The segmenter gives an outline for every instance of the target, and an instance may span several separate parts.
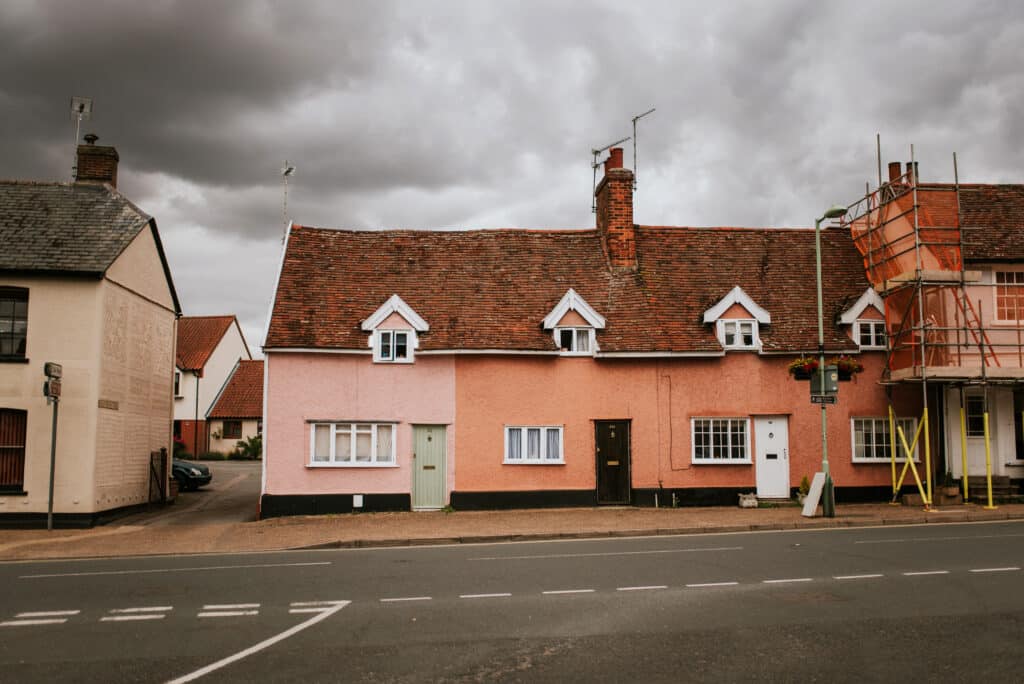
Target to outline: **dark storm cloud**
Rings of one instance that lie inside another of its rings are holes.
[[[290,186],[289,214],[300,223],[347,227],[590,227],[591,149],[632,133],[629,118],[654,106],[658,111],[640,123],[638,221],[674,225],[809,225],[826,205],[853,201],[876,175],[875,133],[882,135],[883,160],[908,160],[912,142],[925,180],[951,180],[953,150],[959,153],[962,180],[1020,182],[1019,142],[1024,132],[1024,77],[1019,66],[1024,34],[1024,8],[1015,2],[735,2],[716,4],[662,2],[184,2],[156,2],[8,2],[0,6],[0,106],[3,112],[1,177],[66,178],[71,166],[73,129],[66,107],[71,94],[95,97],[95,117],[85,126],[121,151],[121,188],[155,216],[170,245],[182,245],[181,257],[169,250],[186,309],[211,306],[209,297],[247,313],[250,330],[272,284],[273,273],[254,273],[224,257],[242,243],[262,265],[273,264],[282,228],[280,167],[286,157],[300,169]],[[205,236],[221,250],[205,264],[184,248]],[[216,285],[201,275],[216,269]]]

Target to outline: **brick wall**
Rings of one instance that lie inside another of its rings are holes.
[[[633,171],[622,167],[623,148],[614,148],[605,164],[605,175],[596,189],[597,209],[597,228],[603,239],[610,264],[614,267],[636,267],[636,247],[633,214]]]

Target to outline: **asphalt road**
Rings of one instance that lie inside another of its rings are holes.
[[[565,681],[906,681],[1024,682],[1024,522],[994,523],[430,547],[16,563],[0,564],[0,682],[207,681],[450,681],[454,682]]]

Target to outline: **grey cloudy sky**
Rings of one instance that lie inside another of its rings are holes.
[[[827,205],[853,202],[876,177],[875,134],[881,133],[883,161],[908,160],[913,142],[924,181],[951,181],[955,150],[962,182],[1020,182],[1024,126],[1024,4],[1016,2],[598,2],[212,2],[107,0],[55,2],[4,1],[0,6],[0,112],[0,178],[67,179],[73,160],[74,126],[69,117],[70,95],[92,96],[95,116],[83,126],[120,151],[119,189],[157,219],[185,314],[236,313],[255,352],[262,334],[280,253],[283,159],[299,167],[289,189],[289,215],[300,224],[354,228],[592,227],[590,150],[630,134],[632,116],[656,107],[641,123],[636,221],[667,225],[808,226]]]

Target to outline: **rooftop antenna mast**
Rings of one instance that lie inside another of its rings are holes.
[[[593,177],[592,200],[592,213],[596,213],[597,208],[596,199],[596,174],[597,168],[601,165],[598,161],[598,156],[603,152],[615,146],[631,139],[629,136],[611,143],[599,149],[592,149],[591,151],[593,156],[592,167]]]
[[[637,140],[637,121],[642,118],[656,111],[656,108],[652,108],[632,118],[633,132],[633,162],[634,178],[633,182],[634,200],[634,208],[636,204],[635,194],[637,189],[638,173]]]
[[[285,232],[282,237],[282,242],[284,242],[287,233],[288,221],[287,203],[288,201],[288,179],[296,174],[296,167],[290,164],[288,160],[286,159],[282,168],[281,173],[283,184],[283,196],[282,219]]]
[[[77,175],[77,148],[79,141],[81,122],[85,119],[91,118],[93,104],[93,100],[89,97],[73,96],[71,99],[70,110],[71,116],[76,122],[76,127],[74,140],[74,144],[76,151],[76,156],[72,168],[72,181],[74,181]]]

